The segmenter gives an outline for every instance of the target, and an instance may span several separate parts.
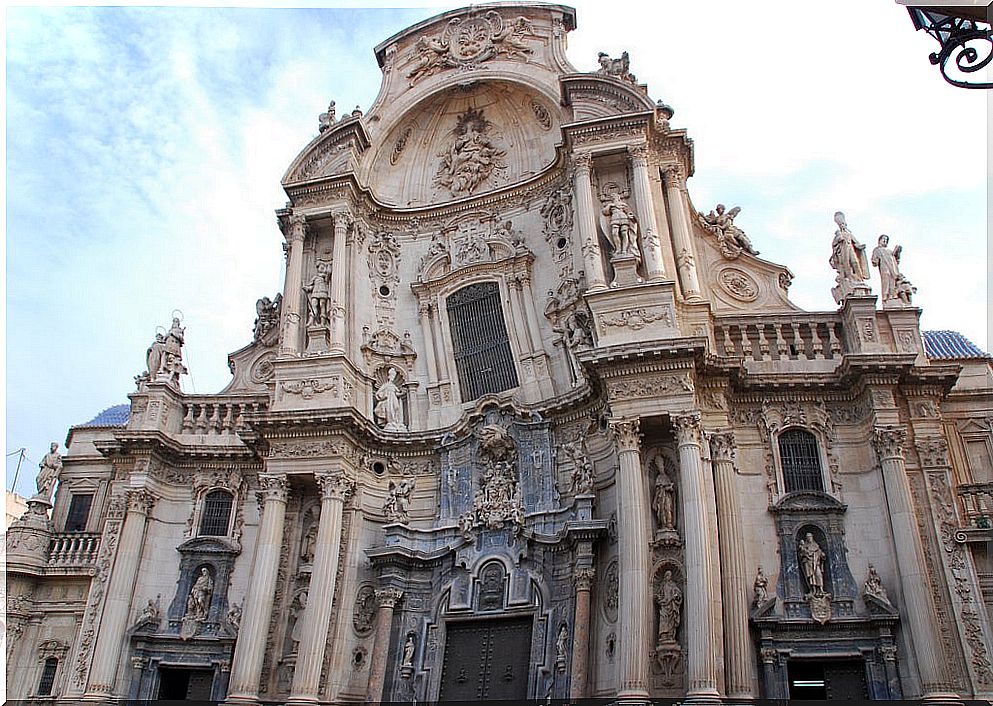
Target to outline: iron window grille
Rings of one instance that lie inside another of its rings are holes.
[[[52,694],[53,689],[58,666],[58,659],[54,657],[45,658],[45,660],[38,688],[38,696],[48,696]]]
[[[93,494],[79,494],[72,496],[64,528],[66,532],[81,532],[85,531],[93,498]]]
[[[786,493],[798,491],[824,491],[820,459],[817,441],[813,434],[803,429],[791,429],[782,433],[779,438],[780,459]]]
[[[233,502],[232,494],[223,490],[213,490],[207,494],[204,501],[199,534],[203,536],[227,536]]]
[[[463,402],[469,402],[489,393],[495,393],[514,388],[519,385],[500,301],[499,285],[495,282],[483,282],[464,287],[448,297],[446,303],[454,349],[454,358]]]

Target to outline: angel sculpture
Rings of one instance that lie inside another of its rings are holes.
[[[753,255],[759,254],[743,231],[734,224],[734,220],[741,211],[741,207],[735,207],[727,211],[725,204],[717,204],[716,209],[705,215],[701,212],[700,217],[705,227],[717,236],[722,253],[729,259],[734,259],[743,251]]]
[[[326,112],[319,115],[319,132],[322,133],[329,129],[334,124],[336,116],[336,105],[333,99],[330,103]]]
[[[525,35],[534,35],[534,28],[530,21],[524,16],[519,16],[513,21],[505,25],[491,36],[491,40],[499,52],[511,56],[516,56],[528,61],[528,55],[533,53],[533,49],[527,46],[522,40]],[[494,22],[498,26],[504,23],[497,12],[491,10],[486,16],[491,22],[491,27]]]
[[[637,83],[636,77],[629,72],[630,61],[628,52],[624,51],[619,59],[612,59],[609,55],[604,52],[599,52],[598,57],[598,62],[601,68],[597,72],[597,74],[611,76],[633,83]]]

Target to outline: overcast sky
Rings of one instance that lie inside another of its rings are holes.
[[[187,331],[185,391],[217,392],[230,380],[225,356],[250,341],[256,299],[281,289],[282,241],[272,213],[286,202],[278,181],[299,150],[317,134],[317,117],[334,98],[340,111],[369,107],[378,92],[380,74],[372,46],[411,24],[461,4],[394,9],[326,7],[322,8],[23,7],[6,10],[6,298],[7,452],[26,446],[29,458],[17,488],[30,496],[37,464],[52,439],[63,443],[69,426],[89,420],[105,407],[126,402],[157,326],[167,326],[174,308],[183,311]],[[834,210],[845,210],[850,228],[870,249],[883,231],[904,247],[903,271],[917,287],[924,328],[954,328],[986,347],[986,186],[987,94],[949,87],[926,57],[938,44],[913,28],[905,9],[888,0],[836,0],[814,3],[727,1],[700,3],[637,3],[577,2],[578,28],[569,35],[569,57],[580,70],[595,70],[597,52],[630,52],[632,71],[675,110],[674,126],[687,128],[695,143],[696,170],[688,185],[695,207],[706,212],[719,201],[743,207],[737,221],[766,259],[788,265],[796,275],[790,296],[805,310],[833,310],[833,272],[828,265]]]

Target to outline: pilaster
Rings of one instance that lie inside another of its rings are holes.
[[[664,171],[664,182],[668,205],[668,212],[671,223],[671,234],[673,239],[674,255],[684,296],[689,299],[700,299],[701,291],[695,261],[690,223],[688,215],[688,206],[685,199],[685,176],[681,165],[668,165]]]
[[[301,351],[301,312],[302,290],[303,248],[307,230],[305,216],[292,212],[286,219],[280,222],[288,246],[286,274],[282,304],[283,327],[279,351],[281,356],[299,356]]]
[[[590,290],[598,290],[606,287],[606,282],[596,223],[596,214],[591,180],[592,174],[592,154],[583,150],[574,154],[576,223],[583,262]]]

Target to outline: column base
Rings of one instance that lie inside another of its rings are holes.
[[[715,690],[710,691],[703,691],[695,693],[688,693],[686,697],[682,700],[682,703],[687,704],[721,704],[722,702],[718,692]]]
[[[938,704],[961,703],[963,702],[962,698],[953,692],[936,691],[934,692],[928,692],[923,695],[921,699],[923,704]]]
[[[242,695],[229,695],[221,702],[227,706],[257,706],[260,702],[258,696]]]
[[[319,699],[315,696],[303,695],[291,695],[285,703],[288,706],[313,706],[319,703]]]
[[[646,692],[645,696],[637,695],[619,695],[612,703],[612,705],[621,706],[648,706],[652,703]]]

